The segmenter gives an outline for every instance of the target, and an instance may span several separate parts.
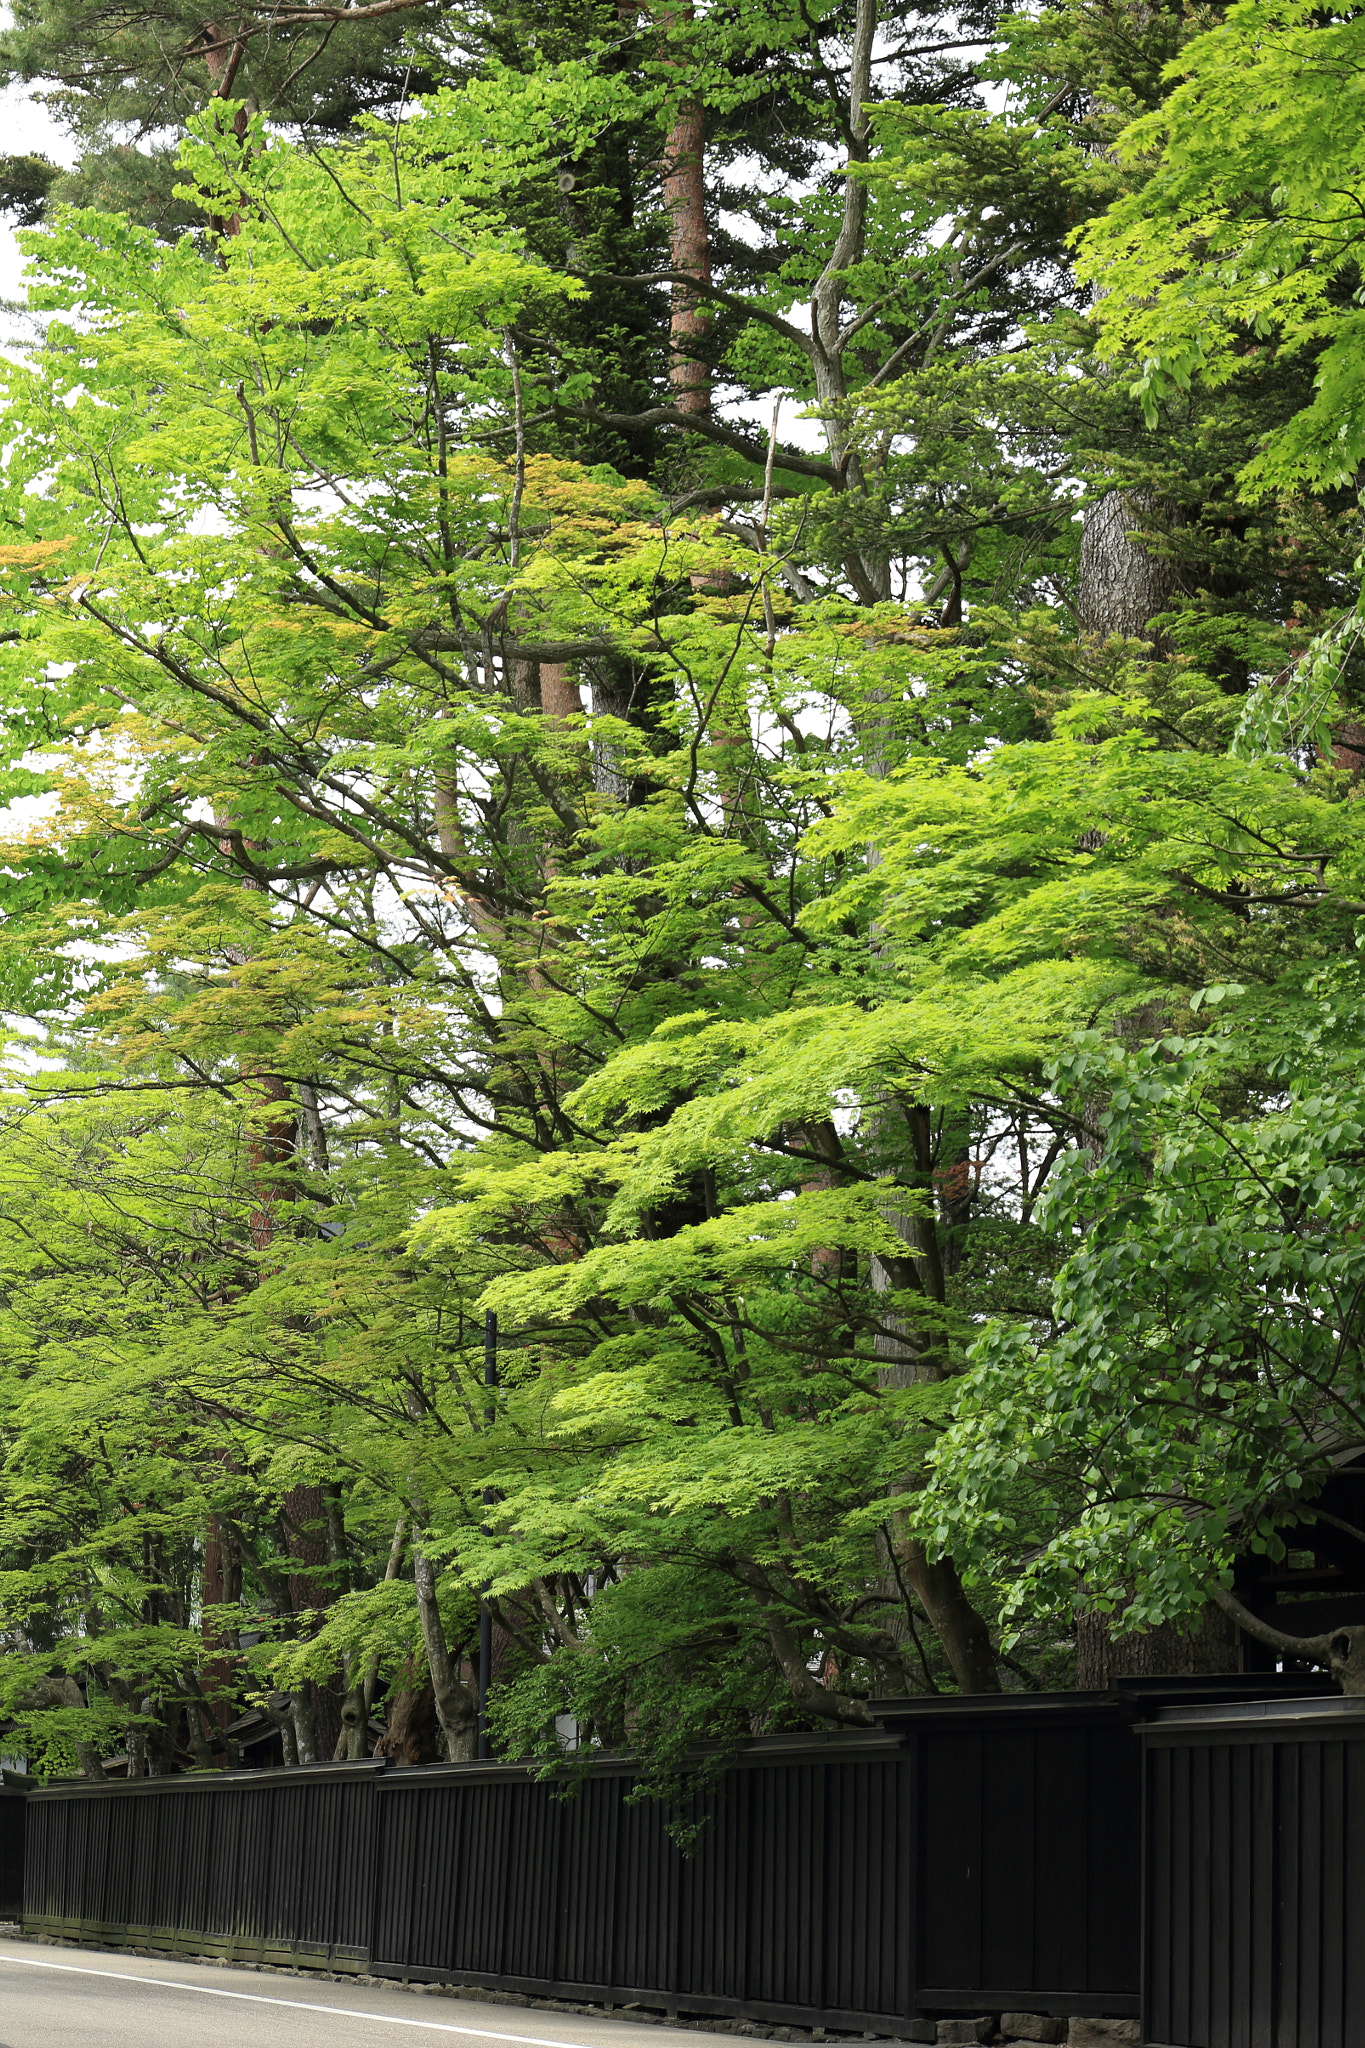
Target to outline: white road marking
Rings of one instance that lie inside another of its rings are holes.
[[[162,1988],[174,1988],[205,1995],[390,2024],[421,2028],[470,2038],[527,2044],[527,2048],[586,2048],[586,2044],[511,2033],[301,2001],[290,2000],[172,1980],[168,1980],[10,1955],[0,1955],[0,1963],[40,1968]]]

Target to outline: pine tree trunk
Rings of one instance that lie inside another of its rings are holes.
[[[301,1484],[291,1489],[281,1504],[287,1553],[301,1564],[320,1570],[329,1564],[325,1533],[326,1505],[321,1487]],[[311,1680],[305,1691],[294,1697],[291,1711],[301,1762],[333,1756],[341,1730],[341,1701],[332,1687]],[[329,1607],[334,1596],[330,1582],[296,1570],[288,1576],[291,1611],[296,1617]]]
[[[710,285],[711,265],[705,184],[705,109],[699,100],[689,97],[678,108],[666,138],[663,155],[663,196],[669,218],[670,268]],[[685,284],[675,283],[672,289],[669,377],[674,404],[683,413],[706,414],[711,410],[712,372],[705,353],[710,321],[706,302]],[[692,19],[691,5],[668,10],[668,18]]]
[[[560,722],[583,711],[579,685],[570,675],[568,665],[560,663],[540,665],[540,686],[539,691],[541,710],[546,718]]]

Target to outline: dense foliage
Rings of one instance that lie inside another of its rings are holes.
[[[6,369],[3,485],[4,1006],[13,1026],[0,1140],[0,1572],[8,1742],[43,1770],[219,1762],[249,1708],[292,1760],[324,1754],[470,1755],[482,1678],[498,1745],[557,1759],[567,1730],[640,1748],[666,1789],[697,1737],[868,1720],[877,1694],[1073,1683],[1078,1610],[1131,1629],[1194,1624],[1247,1545],[1271,1546],[1361,1427],[1359,1167],[1362,870],[1353,357],[1357,229],[1325,211],[1355,169],[1350,107],[1321,84],[1356,30],[1244,0],[1210,23],[1134,8],[940,17],[916,5],[472,14],[302,10],[288,47],[185,15],[32,3],[8,43],[14,70],[47,79],[87,153],[71,179],[16,185],[44,339]],[[1310,72],[1321,124],[1262,120]]]

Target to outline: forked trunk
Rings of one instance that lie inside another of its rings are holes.
[[[474,1761],[478,1740],[478,1703],[475,1695],[459,1678],[449,1649],[437,1599],[435,1569],[421,1544],[419,1531],[414,1527],[413,1569],[424,1643],[437,1715],[443,1735],[447,1760],[454,1762]]]

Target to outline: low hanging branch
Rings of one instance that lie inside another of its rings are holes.
[[[1226,1589],[1213,1587],[1212,1597],[1218,1606],[1248,1634],[1267,1646],[1291,1658],[1320,1664],[1329,1670],[1345,1695],[1365,1696],[1365,1625],[1351,1625],[1313,1636],[1298,1636],[1284,1632],[1263,1621]]]

